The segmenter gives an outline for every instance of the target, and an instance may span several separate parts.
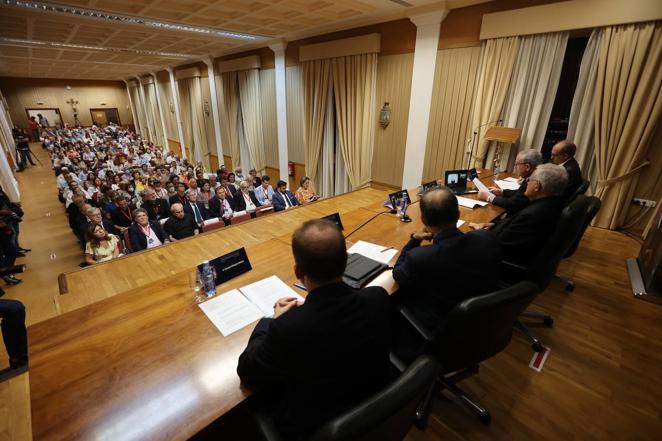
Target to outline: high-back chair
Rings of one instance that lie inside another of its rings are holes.
[[[458,398],[486,424],[490,424],[491,418],[489,411],[457,386],[458,382],[478,372],[479,363],[496,355],[508,346],[512,336],[513,326],[518,316],[533,300],[539,291],[538,286],[530,281],[524,281],[488,294],[467,299],[461,302],[450,311],[442,328],[434,333],[419,322],[406,307],[399,310],[408,321],[428,343],[428,352],[436,358],[442,367],[442,374],[437,377],[437,381],[442,390],[447,390]],[[417,414],[417,425],[420,429],[425,427],[433,395],[428,393],[424,402],[420,404]],[[401,368],[400,361],[391,357],[396,365]]]
[[[433,383],[439,371],[439,366],[432,356],[423,355],[410,364],[394,381],[372,396],[329,421],[313,433],[308,441],[401,441],[409,431],[414,421],[417,406]],[[262,435],[266,441],[288,441],[281,438],[272,420],[263,414],[257,413],[255,417]]]

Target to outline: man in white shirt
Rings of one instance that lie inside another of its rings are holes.
[[[266,175],[261,178],[261,184],[255,189],[255,193],[256,197],[261,204],[266,205],[270,205],[272,200],[273,194],[274,192],[272,187],[270,184],[270,177]]]

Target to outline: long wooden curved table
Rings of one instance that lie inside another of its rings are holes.
[[[422,227],[418,203],[408,209],[414,222],[404,224],[382,207],[389,191],[366,188],[306,206],[274,214],[64,275],[67,291],[57,298],[62,315],[29,327],[30,381],[33,433],[35,440],[186,440],[244,400],[251,393],[243,388],[236,373],[237,360],[246,345],[252,325],[224,338],[193,301],[193,294],[188,285],[188,273],[200,262],[244,246],[252,265],[252,270],[218,287],[219,294],[275,274],[289,285],[295,282],[290,244],[291,233],[304,221],[337,212],[341,215],[349,245],[360,239],[401,249],[411,233]],[[461,208],[461,219],[470,222],[487,222],[504,212],[494,205],[472,210]],[[415,189],[409,192],[414,202],[418,200]],[[484,182],[491,185],[489,176]]]

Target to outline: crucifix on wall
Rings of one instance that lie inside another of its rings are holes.
[[[78,115],[76,105],[80,102],[71,97],[66,103],[71,105],[72,107],[74,120],[75,126],[81,126],[81,124],[78,118]]]

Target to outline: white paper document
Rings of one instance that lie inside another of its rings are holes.
[[[480,193],[481,192],[489,192],[489,190],[487,186],[481,182],[478,178],[474,178],[472,181]]]
[[[506,177],[508,178],[504,178],[504,181],[514,182],[519,184],[520,182],[521,181],[517,178],[513,177]]]
[[[508,180],[495,180],[495,184],[500,188],[503,190],[507,189],[508,190],[517,190],[520,186],[519,182],[515,181],[515,182]]]
[[[348,249],[348,253],[357,253],[384,264],[388,264],[391,259],[397,254],[398,250],[359,240],[352,247]]]
[[[252,303],[238,290],[234,289],[198,305],[201,309],[215,326],[219,329],[223,336],[227,336],[263,317],[263,312],[256,305]]]
[[[297,294],[293,289],[275,275],[240,288],[240,290],[245,296],[249,300],[254,304],[262,311],[263,315],[269,317],[273,315],[273,307],[277,300],[284,297],[295,297],[299,303],[304,303],[304,298]]]
[[[459,219],[456,224],[456,228],[459,228],[466,222],[464,221],[460,219]]]
[[[487,205],[487,202],[474,199],[471,199],[460,196],[457,196],[458,203],[459,205],[464,207],[473,209],[477,206],[481,207]]]

